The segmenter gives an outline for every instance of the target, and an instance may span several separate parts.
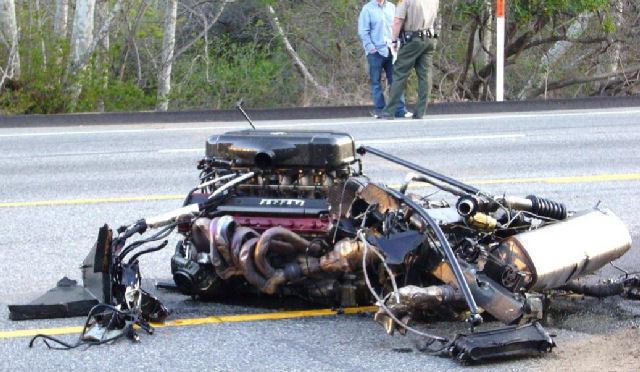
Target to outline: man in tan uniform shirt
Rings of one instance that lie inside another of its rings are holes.
[[[418,102],[414,110],[413,119],[421,119],[426,111],[429,96],[431,91],[432,79],[432,62],[435,49],[435,32],[434,27],[439,6],[439,0],[399,0],[396,9],[392,33],[393,48],[398,48],[399,37],[403,44],[399,50],[393,73],[394,79],[391,87],[390,98],[380,117],[392,119],[397,106],[406,87],[407,80],[412,68],[415,68],[418,79]]]

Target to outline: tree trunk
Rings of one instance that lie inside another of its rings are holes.
[[[56,0],[55,14],[54,23],[54,32],[57,38],[60,40],[66,39],[67,34],[68,30],[68,0]]]
[[[102,88],[105,92],[108,88],[109,74],[109,53],[110,41],[109,32],[107,31],[105,35],[100,39],[97,57],[97,69],[101,77],[102,83]],[[96,29],[99,29],[108,22],[109,16],[109,0],[98,0],[96,7]],[[98,112],[105,112],[104,99],[104,95],[100,95],[98,102]]]
[[[68,69],[67,80],[70,84],[69,86],[70,102],[70,111],[75,111],[82,87],[81,83],[79,79],[86,67],[82,62],[83,58],[88,52],[93,40],[95,0],[77,0],[76,5],[71,43],[71,56]]]
[[[8,78],[14,79],[19,79],[21,70],[20,56],[18,50],[18,28],[17,24],[14,0],[0,0],[0,31],[9,46],[9,51],[8,55],[10,56],[5,73]]]
[[[44,27],[43,23],[44,13],[41,8],[40,4],[40,0],[34,0],[33,3],[34,9],[33,13],[36,19],[37,34],[40,39],[40,47],[43,60],[43,65],[47,66],[47,51],[45,43],[44,33]]]
[[[615,32],[609,39],[609,45],[608,52],[603,56],[603,60],[598,67],[598,72],[603,73],[610,72],[615,74],[619,71],[621,62],[622,43],[618,38],[623,33],[622,30],[624,19],[624,0],[615,0],[613,3],[612,16],[615,27]],[[599,85],[599,90],[601,94],[605,91],[612,81],[613,81],[617,78],[613,76],[607,81],[602,81]]]
[[[548,80],[548,75],[552,67],[561,60],[561,59],[570,49],[573,45],[573,41],[581,36],[588,28],[589,21],[594,14],[590,13],[588,14],[580,14],[570,25],[566,33],[566,40],[558,41],[546,52],[541,61],[541,71],[543,75],[533,74],[524,87],[518,96],[518,99],[523,100],[529,98],[534,98],[537,96],[530,96],[529,93],[540,91],[540,87],[544,86]]]
[[[485,0],[485,9],[482,15],[482,21],[477,30],[474,54],[476,58],[478,65],[484,66],[491,61],[491,56],[490,52],[493,44],[492,21],[493,17],[493,4],[492,0]]]
[[[479,25],[476,35],[476,49],[474,52],[476,66],[484,66],[491,62],[492,57],[493,39],[494,38],[492,21],[493,19],[493,0],[485,0],[485,9],[482,15],[482,21]],[[480,90],[482,99],[487,100],[489,95],[490,84],[483,84]]]
[[[68,30],[69,0],[56,0],[55,7],[55,12],[53,22],[53,29],[55,38],[55,42],[54,46],[55,50],[55,61],[60,66],[63,62],[63,53],[64,55],[63,43],[67,40]]]
[[[72,37],[71,42],[71,60],[74,65],[78,66],[82,60],[83,56],[87,53],[93,40],[95,4],[95,0],[77,0],[75,12]]]
[[[614,20],[616,27],[616,34],[617,36],[622,34],[622,29],[624,21],[624,17],[625,9],[623,0],[616,0],[614,8]],[[620,41],[616,40],[613,49],[613,57],[611,62],[610,69],[613,72],[618,72],[621,58],[622,44]]]
[[[171,86],[171,75],[175,45],[176,22],[177,14],[177,0],[167,0],[164,22],[164,32],[162,45],[161,60],[158,73],[158,88],[156,109],[159,111],[168,111],[169,97]]]
[[[82,75],[92,55],[105,38],[108,38],[109,29],[113,20],[122,8],[123,0],[118,0],[94,37],[94,32],[95,0],[77,0],[72,39],[71,57],[67,72],[67,83],[72,85],[69,86],[70,96],[70,109],[74,111],[81,91],[81,85],[78,77]]]

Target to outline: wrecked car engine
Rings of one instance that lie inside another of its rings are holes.
[[[538,322],[544,318],[548,290],[595,291],[575,284],[574,280],[594,272],[625,254],[631,248],[631,237],[623,222],[610,211],[599,207],[582,211],[569,211],[563,204],[537,196],[492,195],[467,184],[367,146],[357,148],[354,139],[346,133],[327,132],[246,130],[211,136],[206,141],[206,156],[198,164],[199,184],[187,194],[182,209],[144,219],[114,231],[107,226],[102,228],[95,246],[83,265],[84,286],[95,298],[96,303],[104,303],[128,314],[109,326],[99,322],[105,330],[118,324],[138,324],[149,330],[148,322],[164,320],[169,313],[159,300],[140,289],[139,257],[166,247],[166,237],[175,230],[182,235],[171,261],[171,273],[177,289],[186,295],[205,300],[259,293],[266,295],[297,296],[311,302],[339,307],[350,307],[374,304],[380,308],[374,317],[389,334],[415,332],[441,345],[435,351],[473,362],[495,357],[536,354],[550,350],[555,344]],[[409,325],[415,319],[444,314],[467,320],[472,332],[451,339],[425,333]],[[362,169],[363,157],[377,156],[413,171],[399,188],[393,188],[370,179]],[[496,319],[510,327],[493,331],[473,332],[486,318]],[[426,197],[412,192],[418,183],[438,192]],[[613,294],[623,293],[632,282],[617,283]],[[154,230],[154,235],[128,243],[135,235]],[[165,240],[155,247],[152,242]]]

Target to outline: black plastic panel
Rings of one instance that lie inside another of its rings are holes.
[[[292,199],[272,198],[250,197],[234,197],[217,207],[217,211],[229,213],[245,213],[259,215],[288,215],[311,216],[316,216],[329,213],[329,206],[326,200],[322,199]]]
[[[451,355],[462,362],[471,363],[478,363],[497,359],[514,358],[539,355],[551,351],[555,344],[551,337],[539,323],[531,323],[517,327],[515,326],[473,333],[458,335],[454,341],[450,351]]]

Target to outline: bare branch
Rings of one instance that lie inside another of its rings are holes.
[[[273,27],[282,38],[285,45],[285,48],[290,56],[294,61],[295,66],[299,69],[305,80],[310,82],[320,94],[325,99],[329,98],[329,93],[327,88],[319,84],[315,78],[311,74],[300,57],[290,43],[284,31],[281,26],[274,9],[271,5],[267,5],[267,12]]]
[[[122,55],[122,64],[118,76],[119,80],[123,81],[126,68],[128,56],[132,46],[135,54],[136,52],[136,59],[138,67],[138,85],[142,79],[141,64],[140,56],[135,37],[142,23],[143,16],[150,4],[145,0],[140,6],[132,25],[128,20],[126,16],[126,11],[124,14],[125,22],[127,26],[128,36],[126,45]]]
[[[620,77],[624,78],[625,75],[636,73],[640,72],[640,64],[635,66],[621,71],[598,74],[587,77],[575,77],[557,81],[550,83],[545,87],[531,91],[527,96],[530,97],[537,97],[549,91],[561,89],[569,86],[605,80],[615,77]]]
[[[179,49],[174,53],[173,60],[177,59],[181,55],[190,49],[197,41],[206,36],[211,28],[217,23],[225,8],[227,3],[233,2],[236,0],[226,0],[222,2],[222,3],[220,8],[217,13],[212,20],[208,21],[205,20],[205,26],[202,32]],[[202,16],[192,9],[182,3],[181,5],[198,17],[202,18]]]

